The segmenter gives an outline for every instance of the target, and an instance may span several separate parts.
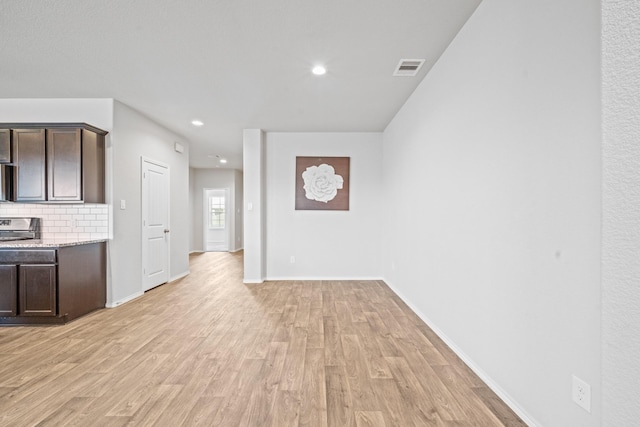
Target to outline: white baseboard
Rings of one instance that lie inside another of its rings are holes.
[[[186,270],[188,271],[179,274],[169,279],[168,283],[178,280],[185,277],[190,274],[190,270]]]
[[[530,427],[542,426],[534,418],[518,405],[516,401],[506,392],[468,356],[439,328],[413,304],[395,287],[387,280],[382,279],[397,296],[405,302],[418,317],[433,330],[459,358],[494,392]]]
[[[326,281],[371,281],[384,280],[379,277],[319,277],[315,276],[283,277],[279,277],[270,277],[263,279],[266,281],[321,281],[319,280]]]
[[[133,294],[109,304],[108,302],[105,306],[105,307],[110,308],[114,308],[131,301],[144,295],[144,292],[140,291],[142,292],[137,292]]]
[[[261,280],[243,280],[243,283],[248,284],[264,283],[266,281],[346,281],[373,281],[384,280],[378,277],[328,277],[306,276],[300,277],[267,277]]]
[[[191,250],[190,252],[189,250],[189,255],[194,254],[198,254],[207,252],[209,251],[199,250]],[[244,250],[244,248],[239,248],[232,250],[226,252],[233,253],[239,252]],[[221,251],[224,252],[226,251]]]
[[[246,284],[259,284],[264,283],[264,280],[251,280],[243,279],[243,283]]]

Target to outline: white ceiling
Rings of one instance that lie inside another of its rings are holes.
[[[242,169],[242,128],[260,128],[270,131],[382,131],[482,0],[102,0],[0,0],[0,98],[115,98],[186,138],[190,142],[192,167],[217,167],[216,155],[230,159],[226,167]],[[417,77],[391,77],[400,59],[426,58],[426,62]],[[320,78],[312,75],[309,70],[317,63],[325,64],[329,72]],[[189,123],[197,118],[206,124],[198,129]]]

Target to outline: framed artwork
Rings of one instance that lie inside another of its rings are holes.
[[[349,210],[349,179],[350,157],[296,157],[295,204],[295,210]]]

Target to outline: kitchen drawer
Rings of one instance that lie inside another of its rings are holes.
[[[56,264],[56,249],[35,249],[31,250],[23,249],[4,249],[0,251],[0,264],[29,264],[36,263],[40,264],[44,263],[51,264]]]

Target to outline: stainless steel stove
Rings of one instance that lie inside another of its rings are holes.
[[[41,239],[40,218],[0,218],[0,242],[23,240]]]

